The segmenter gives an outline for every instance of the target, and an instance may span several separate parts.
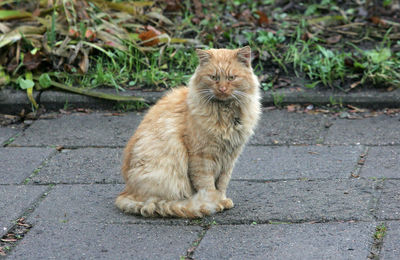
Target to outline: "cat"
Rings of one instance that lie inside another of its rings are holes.
[[[199,64],[189,82],[188,86],[175,89],[157,102],[148,112],[127,144],[124,153],[122,172],[126,187],[116,200],[116,206],[124,212],[149,217],[161,216],[166,217],[199,218],[234,207],[231,199],[226,197],[227,188],[235,162],[248,139],[253,133],[261,112],[259,82],[253,71],[251,64],[251,48],[247,46],[236,50],[223,49],[195,50],[199,59]]]

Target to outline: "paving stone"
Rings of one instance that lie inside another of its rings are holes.
[[[17,133],[21,131],[22,130],[14,128],[8,127],[0,127],[0,145],[4,144],[6,142],[11,138],[17,134]]]
[[[112,116],[106,113],[93,113],[91,114],[74,114],[61,116],[60,118],[47,120],[38,120],[22,134],[11,144],[14,146],[47,146],[60,145],[66,147],[103,146],[120,147],[125,145],[142,119],[142,113],[128,113],[121,116]]]
[[[369,149],[367,158],[366,158],[364,166],[362,167],[360,176],[365,177],[374,177],[383,178],[381,177],[390,178],[400,178],[400,146],[380,146],[378,147],[372,147]]]
[[[373,195],[374,190],[373,181],[363,180],[350,180],[336,179],[338,180],[304,181],[292,181],[268,182],[264,183],[241,181],[231,181],[227,194],[235,204],[234,208],[209,218],[221,224],[232,224],[251,223],[255,221],[259,223],[268,223],[272,221],[295,222],[326,221],[369,220],[373,219],[369,209],[373,207]]]
[[[389,260],[396,259],[400,259],[400,223],[399,221],[393,222],[395,221],[393,221],[385,223],[387,230],[386,234],[384,238],[383,246],[381,251],[381,255],[380,259],[384,260],[388,259]]]
[[[123,189],[125,185],[115,184],[102,184],[82,185],[78,184],[70,185],[60,185],[55,186],[30,216],[28,220],[32,223],[48,222],[49,223],[85,223],[89,224],[98,223],[118,224],[141,223],[164,224],[183,225],[188,224],[190,220],[171,218],[147,218],[126,214],[120,211],[114,204],[116,197]]]
[[[357,143],[374,145],[375,144],[379,145],[390,144],[400,144],[400,127],[399,129],[400,121],[400,114],[393,116],[382,115],[375,117],[368,118],[357,120],[337,119],[329,129],[325,143],[330,144],[357,144]]]
[[[362,146],[279,146],[247,146],[237,162],[233,172],[233,179],[273,180],[286,179],[300,179],[304,178],[311,179],[318,179],[325,178],[329,179],[342,178],[349,178],[356,165],[362,150]]]
[[[200,227],[188,226],[133,225],[94,223],[77,223],[73,224],[65,223],[43,223],[34,226],[13,251],[10,255],[10,259],[26,259],[28,255],[30,259],[180,259],[180,257],[186,255],[186,251],[198,236],[201,229]]]
[[[378,203],[378,219],[383,220],[400,220],[400,180],[385,180],[383,186],[382,193]]]
[[[292,113],[282,110],[263,111],[258,127],[250,141],[250,144],[260,144],[264,145],[271,144],[311,144],[322,143],[325,132],[325,124],[330,120],[321,115],[311,115],[295,113]]]
[[[41,194],[43,194],[47,188],[46,186],[30,186],[0,185],[0,237],[7,233],[7,230],[13,226],[15,220],[19,217],[33,204],[35,200],[39,198]]]
[[[44,160],[50,156],[55,150],[48,148],[24,148],[6,147],[4,148],[0,148],[0,184],[17,184],[22,182],[34,172],[34,170],[38,168]]]
[[[63,150],[51,159],[32,180],[35,183],[123,183],[122,177],[120,171],[123,148],[81,148],[83,149]]]
[[[208,231],[195,252],[194,259],[200,259],[302,259],[367,259],[369,252],[369,247],[372,242],[374,227],[373,223],[326,223],[322,224],[294,224],[264,225],[252,225],[214,226]]]

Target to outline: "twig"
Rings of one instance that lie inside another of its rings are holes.
[[[363,26],[367,23],[356,22],[358,23],[351,23],[338,26],[332,27],[334,29],[341,29],[349,27]]]

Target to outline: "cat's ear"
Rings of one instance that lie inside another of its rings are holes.
[[[211,58],[211,54],[208,52],[204,50],[198,49],[196,49],[197,57],[198,55],[200,65],[204,65],[204,64],[209,62]]]
[[[238,49],[237,54],[237,59],[242,63],[248,67],[252,66],[251,65],[251,48],[249,46],[245,46],[245,47]]]

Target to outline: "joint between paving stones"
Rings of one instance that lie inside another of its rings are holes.
[[[275,219],[271,219],[258,221],[255,219],[251,220],[231,221],[228,223],[220,223],[210,224],[210,226],[214,225],[229,226],[236,226],[251,225],[249,226],[258,225],[291,225],[314,224],[329,224],[350,223],[371,223],[371,221],[369,220],[365,220],[357,219],[359,220],[349,219],[343,219],[329,220],[325,219],[319,220],[293,220]]]
[[[371,223],[371,220],[357,219],[348,218],[342,219],[328,219],[324,218],[318,219],[304,219],[300,220],[286,219],[283,218],[279,219],[267,219],[261,220],[255,219],[247,220],[243,219],[237,220],[229,220],[229,223],[217,223],[212,225],[234,226],[253,225],[280,225],[311,224],[324,224],[347,223]]]
[[[363,146],[362,144],[361,149],[361,151],[359,155],[355,164],[355,166],[350,175],[350,178],[355,178],[355,179],[360,177],[360,174],[361,170],[365,163],[365,161],[367,158],[369,147],[367,146]]]
[[[186,250],[186,254],[185,256],[181,256],[180,260],[192,260],[194,259],[193,256],[196,250],[209,229],[211,228],[212,224],[209,224],[205,226],[204,225],[203,230],[200,231],[196,239],[192,242],[190,247]]]
[[[275,183],[291,181],[310,181],[310,182],[314,181],[318,181],[337,180],[345,180],[348,178],[319,178],[306,177],[302,178],[295,178],[275,179],[238,179],[234,178],[229,181],[240,182],[261,183]]]
[[[2,258],[6,258],[8,254],[12,252],[12,251],[19,243],[31,229],[33,225],[28,223],[24,223],[24,220],[26,220],[46,197],[51,191],[54,187],[54,185],[47,185],[49,186],[43,193],[38,196],[30,206],[21,214],[17,217],[16,222],[12,227],[8,229],[6,234],[1,238],[7,238],[10,234],[14,234],[18,233],[21,237],[17,237],[16,241],[0,241],[0,245],[1,251],[6,255],[0,255],[0,259]],[[19,223],[18,220],[22,220],[23,223]]]
[[[4,142],[3,142],[1,146],[4,147],[8,147],[11,143],[12,145],[12,143],[17,137],[21,135],[21,132],[20,132],[18,133],[17,133]]]
[[[27,178],[20,183],[25,185],[29,183],[32,179],[34,177],[40,172],[42,168],[46,166],[49,161],[50,160],[56,155],[60,152],[59,151],[55,149],[52,153],[50,153],[48,157],[43,160],[43,161]]]
[[[382,257],[381,256],[384,240],[385,235],[387,231],[386,224],[386,222],[379,222],[375,228],[375,231],[373,235],[373,243],[372,243],[370,248],[370,252],[368,256],[369,259],[378,260]]]
[[[375,221],[379,221],[377,214],[379,203],[381,199],[382,193],[384,186],[385,179],[378,179],[374,180],[374,186],[370,208],[369,210],[371,214]]]

